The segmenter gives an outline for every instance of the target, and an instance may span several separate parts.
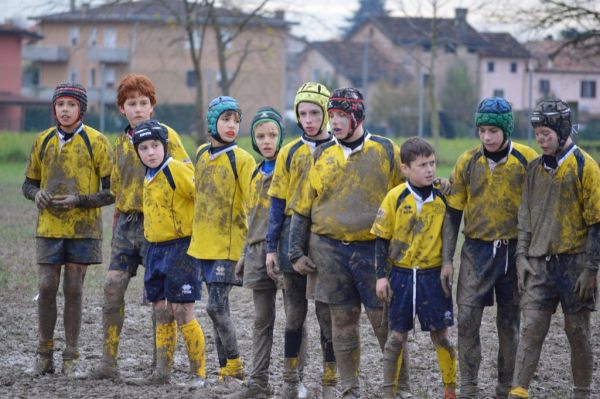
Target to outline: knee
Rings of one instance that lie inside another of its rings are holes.
[[[186,303],[173,304],[173,315],[178,325],[183,325],[187,323],[193,319],[193,303],[190,304]]]
[[[116,271],[109,271],[106,277],[104,285],[104,297],[107,302],[123,302],[126,289],[130,277],[128,272]]]
[[[290,304],[287,305],[286,314],[286,329],[291,330],[297,330],[301,328],[306,318],[307,308],[301,303]],[[318,312],[317,315],[318,318]]]
[[[339,333],[346,334],[358,333],[359,322],[360,314],[361,309],[360,306],[351,306],[347,307],[331,307],[332,328]]]
[[[225,306],[220,302],[216,301],[212,302],[210,301],[208,302],[206,310],[208,315],[213,321],[214,322],[220,319],[226,314],[225,310]]]
[[[58,289],[59,284],[59,280],[54,278],[51,276],[40,276],[38,284],[38,288],[40,297],[48,297],[55,296]]]
[[[480,319],[476,313],[478,311],[474,308],[467,306],[461,306],[458,310],[457,318],[458,326],[458,334],[461,338],[465,338],[474,337],[479,335]]]
[[[173,320],[173,313],[171,309],[167,306],[161,305],[157,305],[159,306],[154,306],[154,315],[156,322],[157,325],[162,324],[167,324],[172,322]]]

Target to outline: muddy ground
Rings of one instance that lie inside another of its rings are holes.
[[[32,378],[27,372],[33,364],[37,340],[37,316],[34,298],[37,292],[37,269],[34,261],[35,243],[33,238],[36,213],[34,205],[19,195],[19,182],[0,182],[0,189],[3,199],[0,206],[0,397],[21,398],[168,398],[172,397],[215,398],[222,396],[219,385],[193,392],[176,384],[187,379],[187,359],[183,342],[180,337],[176,354],[173,383],[169,386],[145,388],[107,381],[94,381],[65,378],[60,373],[40,378]],[[121,375],[125,378],[140,377],[148,373],[152,355],[150,307],[141,305],[143,279],[139,276],[132,280],[127,295],[126,319],[122,334],[119,357]],[[551,329],[545,343],[538,371],[531,388],[531,396],[535,398],[568,398],[571,384],[568,342],[563,331],[563,319],[560,310],[553,319]],[[97,363],[101,355],[101,325],[102,287],[106,265],[90,267],[86,280],[82,328],[80,342],[80,367],[84,372]],[[411,383],[416,398],[441,398],[442,391],[435,353],[431,346],[428,335],[419,331],[410,335]],[[378,346],[367,321],[363,315],[361,332],[362,346],[361,379],[365,398],[379,398],[382,371]],[[253,309],[251,292],[237,287],[231,294],[232,316],[236,324],[240,348],[248,373],[251,363]],[[483,360],[480,375],[480,385],[486,398],[493,397],[496,377],[495,358],[497,347],[493,316],[496,310],[491,308],[486,311],[482,329]],[[320,355],[317,324],[312,307],[307,321],[310,340],[309,359],[305,374],[305,381],[312,397],[318,397],[320,381]],[[281,385],[283,326],[282,300],[279,294],[277,319],[271,369],[271,383],[277,390]],[[207,370],[213,380],[216,376],[217,363],[212,328],[205,311],[206,302],[204,298],[196,307],[196,313],[205,333],[207,344]],[[594,313],[592,323],[595,360],[594,367],[593,398],[600,398],[600,316]],[[59,315],[55,336],[55,363],[60,366],[64,338],[61,314],[63,299],[59,294]],[[104,254],[107,260],[110,234],[105,224]],[[109,221],[113,208],[104,211],[105,222]],[[450,328],[451,341],[456,342],[456,328]]]

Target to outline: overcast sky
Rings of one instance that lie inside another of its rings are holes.
[[[300,23],[292,28],[292,32],[300,36],[304,36],[310,40],[326,40],[340,37],[341,29],[347,25],[346,19],[350,17],[358,7],[359,0],[270,0],[267,6],[268,11],[280,8],[286,9],[286,19]],[[437,0],[440,5],[439,17],[453,17],[455,7],[465,7],[470,9],[468,17],[468,21],[477,29],[483,31],[508,31],[523,41],[531,35],[523,32],[523,28],[491,22],[488,16],[493,10],[489,7],[490,2],[486,2],[475,0]],[[3,0],[0,9],[0,21],[14,19],[22,23],[28,21],[28,17],[38,15],[64,11],[69,8],[70,0]],[[402,15],[411,14],[417,16],[431,16],[431,11],[427,6],[431,1],[413,0],[386,0],[386,7],[394,15]],[[104,2],[103,0],[88,0],[92,5]],[[256,3],[260,0],[246,0],[244,4]],[[519,4],[536,1],[534,0],[520,0]],[[478,9],[478,4],[488,4],[482,9]],[[83,1],[77,0],[75,4],[80,5]],[[401,9],[403,3],[405,8]]]

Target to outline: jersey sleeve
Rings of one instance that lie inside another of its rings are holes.
[[[289,173],[286,168],[286,163],[288,151],[281,151],[278,155],[276,160],[275,167],[271,184],[268,193],[269,196],[278,198],[283,200],[287,200],[288,187],[290,183],[290,178]]]
[[[170,155],[175,159],[184,163],[191,163],[191,160],[183,145],[179,134],[169,127],[167,127],[168,131],[168,150]]]
[[[398,145],[393,141],[393,155],[394,159],[390,161],[394,163],[394,166],[392,180],[393,184],[392,187],[394,187],[405,182],[406,179],[401,170],[401,163],[402,163],[400,155],[400,149]]]
[[[238,168],[238,172],[239,182],[242,194],[242,199],[247,211],[250,203],[252,194],[251,187],[252,174],[256,167],[256,163],[253,157],[246,152],[242,158],[242,161]]]
[[[102,178],[110,176],[113,164],[112,157],[112,149],[109,141],[107,137],[102,134],[99,134],[95,150],[94,151],[94,159],[98,173],[99,177]]]
[[[373,234],[380,238],[390,240],[393,234],[395,217],[395,190],[391,190],[386,196],[382,202],[376,216],[371,232]]]
[[[463,211],[466,205],[468,195],[467,192],[468,188],[467,183],[464,177],[465,173],[465,166],[467,158],[466,154],[462,154],[457,161],[454,167],[450,177],[451,189],[450,193],[446,197],[448,206],[460,211]]]
[[[586,157],[585,161],[585,165],[582,183],[583,195],[583,217],[588,227],[599,222],[600,222],[600,168],[596,162],[590,157]]]
[[[39,146],[41,135],[38,135],[34,143],[33,143],[26,167],[25,173],[26,177],[32,180],[36,180],[41,181],[42,176],[41,173],[41,163],[39,157]]]
[[[121,179],[120,170],[117,165],[118,159],[119,143],[117,139],[113,148],[113,166],[111,171],[110,182],[110,189],[112,194],[116,196],[120,188],[121,183]]]
[[[319,185],[319,179],[313,163],[309,167],[304,170],[295,191],[290,200],[290,209],[299,214],[306,217],[310,217],[311,215],[312,204],[316,196],[315,185]]]

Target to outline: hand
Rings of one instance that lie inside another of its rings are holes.
[[[391,288],[388,280],[385,276],[384,278],[381,278],[377,279],[376,284],[376,294],[378,298],[384,301],[389,302],[391,299],[392,293]]]
[[[446,297],[452,297],[453,272],[453,265],[450,263],[448,263],[443,265],[440,273],[441,285]]]
[[[442,178],[437,177],[439,178],[434,179],[434,185],[439,186],[441,190],[444,195],[449,195],[451,190],[451,184],[449,180],[450,179]]]
[[[235,266],[234,272],[236,279],[242,281],[243,279],[244,267],[244,263],[245,259],[243,255],[237,262]]]
[[[596,290],[597,282],[597,272],[592,270],[588,268],[585,268],[580,275],[577,280],[575,284],[573,292],[577,294],[579,298],[583,303],[593,298]]]
[[[46,191],[41,189],[35,194],[35,203],[37,207],[41,210],[47,208],[52,200],[52,196]]]
[[[516,260],[516,264],[518,280],[518,290],[520,295],[524,294],[526,281],[528,274],[534,275],[532,276],[538,275],[534,269],[531,265],[528,259],[525,255],[517,255]]]
[[[74,208],[78,205],[79,201],[79,197],[76,195],[69,194],[67,195],[58,195],[53,197],[51,203],[52,207],[56,209],[66,211],[70,210]]]
[[[312,273],[316,272],[316,266],[312,260],[308,257],[304,255],[303,254],[293,265],[293,269],[298,273],[302,275],[307,275],[308,273]]]
[[[278,257],[277,253],[273,252],[271,253],[267,253],[266,256],[266,270],[268,275],[273,281],[277,282],[279,279],[279,275],[280,273]]]
[[[116,228],[118,222],[119,216],[119,212],[116,208],[113,215],[113,220],[112,227],[113,235]]]

